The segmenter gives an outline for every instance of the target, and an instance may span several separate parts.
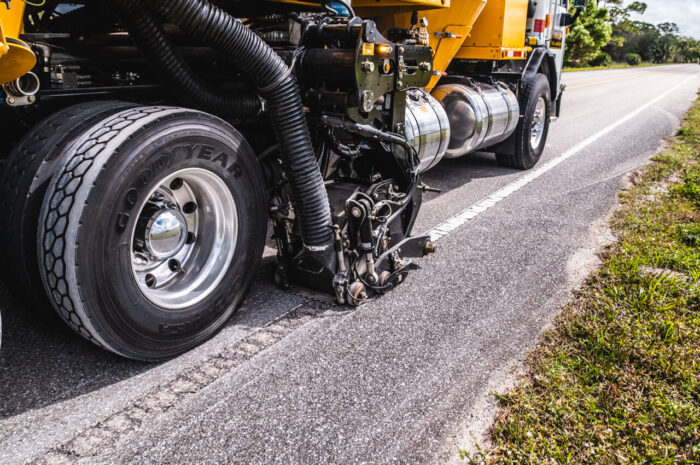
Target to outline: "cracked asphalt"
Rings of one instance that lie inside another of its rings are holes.
[[[668,96],[440,240],[438,253],[422,260],[403,285],[387,295],[355,309],[319,304],[278,290],[271,282],[272,257],[267,257],[257,272],[258,279],[243,307],[216,337],[185,355],[158,365],[124,360],[90,345],[55,322],[37,322],[0,286],[3,335],[0,356],[0,464],[188,464],[325,464],[444,463],[456,460],[458,447],[464,447],[476,409],[488,409],[488,392],[506,381],[511,368],[532,346],[566,300],[576,281],[572,276],[572,260],[592,247],[591,228],[613,207],[627,174],[642,166],[659,148],[664,137],[672,134],[700,88],[700,66],[676,65],[650,68],[571,73],[565,75],[566,90],[561,118],[553,124],[543,162],[550,160],[595,133],[620,120],[668,90],[683,83]],[[443,191],[427,194],[415,231],[426,231],[522,176],[523,172],[498,167],[492,154],[480,153],[462,159],[445,161],[427,175],[426,183]]]

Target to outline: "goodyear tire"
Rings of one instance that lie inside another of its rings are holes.
[[[520,169],[529,169],[535,166],[540,159],[545,147],[550,123],[551,93],[548,79],[542,74],[537,74],[532,78],[522,83],[520,99],[521,109],[521,117],[514,136],[514,153],[496,153],[498,163],[503,166]]]
[[[166,359],[196,346],[216,332],[239,305],[248,289],[262,254],[266,232],[265,193],[260,168],[251,148],[234,128],[212,116],[192,110],[166,107],[140,107],[120,112],[94,125],[75,141],[49,186],[41,212],[38,241],[41,276],[49,298],[62,319],[78,333],[98,345],[126,357],[150,361]]]
[[[13,149],[8,158],[6,167],[0,179],[0,216],[4,219],[0,234],[0,259],[3,263],[1,274],[12,293],[23,301],[33,314],[42,318],[53,317],[54,313],[44,293],[37,263],[36,247],[37,225],[43,199],[52,176],[60,164],[69,144],[88,127],[114,113],[135,105],[131,103],[113,101],[83,103],[69,107],[55,113],[40,122],[29,131]]]

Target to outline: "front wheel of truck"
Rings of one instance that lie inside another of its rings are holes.
[[[42,281],[56,311],[74,330],[98,345],[128,358],[152,361],[167,359],[197,345],[218,331],[240,304],[249,287],[262,254],[266,232],[265,194],[261,170],[252,149],[235,129],[217,118],[197,111],[169,107],[140,107],[123,111],[92,126],[75,141],[48,188],[39,220],[38,251]]]
[[[542,74],[536,74],[531,78],[527,78],[522,82],[520,98],[521,111],[520,120],[513,136],[514,140],[511,145],[515,149],[510,153],[496,153],[497,160],[500,165],[512,168],[523,169],[529,169],[535,166],[540,159],[546,144],[550,124],[551,98],[550,86],[547,77]]]

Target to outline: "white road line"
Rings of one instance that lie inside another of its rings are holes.
[[[484,212],[566,160],[634,118],[650,107],[656,104],[685,84],[696,78],[700,73],[697,73],[660,95],[613,124],[585,139],[572,147],[565,152],[496,191],[487,197],[465,209],[431,229],[424,234],[431,236],[431,241],[435,242],[446,236],[480,214]]]

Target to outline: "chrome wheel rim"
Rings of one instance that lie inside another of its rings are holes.
[[[220,177],[209,171],[197,168],[186,168],[161,179],[142,205],[132,231],[130,252],[132,274],[142,294],[154,304],[167,309],[174,310],[191,307],[209,296],[221,282],[233,258],[238,234],[238,218],[235,200],[229,188]]]
[[[537,102],[533,116],[531,127],[531,137],[530,142],[533,149],[537,148],[540,144],[543,136],[545,126],[546,114],[546,102],[544,97],[540,97]]]

